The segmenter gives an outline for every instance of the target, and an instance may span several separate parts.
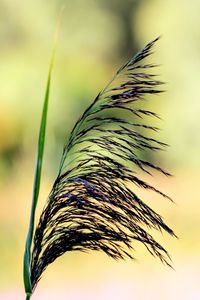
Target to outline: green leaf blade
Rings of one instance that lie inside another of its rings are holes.
[[[30,274],[31,251],[32,242],[34,229],[35,217],[35,213],[39,194],[41,177],[43,158],[45,141],[46,129],[47,116],[48,110],[49,96],[51,81],[51,77],[53,66],[55,54],[55,44],[54,46],[51,57],[46,88],[43,107],[42,115],[41,119],[40,126],[38,141],[37,154],[35,172],[33,190],[32,202],[30,218],[29,227],[27,236],[26,240],[24,256],[24,269],[23,267],[24,286],[27,297],[29,300],[32,293],[32,288]]]

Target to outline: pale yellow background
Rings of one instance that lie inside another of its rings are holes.
[[[49,299],[112,300],[196,300],[200,299],[200,199],[199,195],[200,179],[200,16],[200,0],[194,0],[151,0],[135,1],[127,0],[105,1],[101,0],[45,1],[32,1],[0,0],[0,230],[0,300],[26,299],[23,291],[22,268],[23,251],[29,216],[38,128],[46,79],[53,33],[60,7],[65,4],[58,44],[51,92],[43,174],[40,199],[37,213],[39,214],[56,176],[63,145],[75,121],[117,69],[127,58],[128,52],[118,51],[124,42],[123,23],[116,11],[116,7],[121,11],[133,1],[131,29],[136,48],[141,48],[150,40],[161,34],[162,38],[157,45],[153,59],[155,63],[161,64],[158,71],[160,79],[167,82],[166,87],[167,92],[152,102],[152,106],[162,117],[160,138],[171,145],[168,151],[159,155],[158,162],[175,175],[170,179],[156,175],[152,181],[175,200],[175,205],[152,194],[143,193],[147,203],[162,214],[179,237],[179,241],[166,235],[154,234],[161,241],[172,255],[174,270],[168,268],[152,257],[140,246],[135,246],[136,261],[115,262],[101,253],[67,253],[51,265],[45,272],[32,298],[34,300]]]

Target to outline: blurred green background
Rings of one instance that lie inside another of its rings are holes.
[[[22,259],[30,209],[37,137],[54,29],[61,6],[65,4],[58,44],[51,92],[41,193],[37,213],[41,211],[57,173],[63,146],[75,121],[117,69],[122,64],[149,41],[162,34],[162,38],[157,45],[153,60],[161,66],[157,69],[161,79],[167,83],[165,87],[167,91],[152,102],[152,108],[162,116],[160,138],[171,145],[168,151],[159,156],[160,164],[176,176],[170,179],[157,176],[153,181],[175,200],[176,206],[152,194],[146,196],[150,205],[161,213],[179,236],[179,241],[157,234],[158,238],[167,248],[172,256],[175,271],[169,269],[153,258],[141,247],[135,246],[137,261],[116,262],[99,253],[84,254],[80,253],[67,253],[47,269],[32,299],[88,299],[104,300],[137,299],[182,299],[193,300],[200,299],[200,241],[199,237],[200,221],[200,203],[198,186],[200,182],[200,119],[200,1],[174,0],[82,0],[64,1],[54,0],[32,1],[0,0],[0,194],[0,299],[24,299],[22,273]]]

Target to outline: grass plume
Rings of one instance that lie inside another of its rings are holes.
[[[155,187],[139,178],[141,173],[151,174],[151,170],[156,170],[166,175],[170,174],[142,157],[141,153],[162,150],[166,144],[152,137],[151,133],[157,131],[158,127],[150,126],[144,122],[147,117],[157,117],[155,112],[139,108],[138,104],[149,94],[154,95],[163,91],[159,88],[163,83],[157,80],[154,74],[150,72],[155,65],[146,62],[157,39],[149,43],[123,66],[118,70],[113,78],[86,110],[74,126],[63,152],[59,172],[38,223],[34,237],[34,243],[31,258],[31,289],[34,290],[46,267],[67,251],[84,251],[97,250],[102,251],[114,259],[118,259],[127,257],[134,258],[131,250],[135,241],[143,244],[151,254],[156,256],[163,262],[170,266],[170,258],[168,253],[153,237],[147,230],[151,228],[166,232],[173,236],[173,232],[164,222],[161,216],[150,208],[144,201],[137,196],[133,189],[129,188],[128,183],[133,183],[142,188],[153,191],[166,198],[171,199]],[[130,117],[123,117],[125,111]]]

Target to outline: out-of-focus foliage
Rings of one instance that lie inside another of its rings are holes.
[[[55,156],[60,142],[62,144],[75,120],[104,84],[112,71],[114,62],[117,66],[120,61],[127,59],[127,52],[132,55],[135,50],[134,41],[134,35],[130,33],[131,42],[126,38],[124,42],[120,42],[126,35],[126,28],[122,24],[120,11],[116,15],[112,7],[119,11],[121,6],[118,1],[110,7],[100,1],[88,1],[84,2],[76,0],[77,1],[65,1],[66,6],[63,14],[62,27],[57,55],[57,64],[55,72],[54,89],[52,96],[53,101],[49,125],[51,155]],[[5,171],[9,167],[8,160],[12,162],[16,154],[28,155],[32,149],[32,144],[35,140],[38,121],[38,113],[41,107],[41,93],[43,85],[51,42],[56,19],[61,6],[62,1],[37,1],[33,2],[1,1],[1,33],[0,37],[2,46],[1,65],[2,69],[1,76],[2,89],[0,93],[2,118],[1,119],[1,141],[0,146],[1,154],[1,163]],[[125,1],[123,7],[126,12],[130,4]],[[125,46],[124,54],[120,49]]]
[[[0,250],[0,277],[1,299],[10,299],[5,289],[11,292],[19,287],[23,290],[21,263],[30,207],[36,143],[43,96],[53,32],[61,5],[65,4],[57,52],[50,99],[49,118],[42,187],[38,212],[49,192],[54,179],[64,143],[75,121],[121,64],[148,41],[161,34],[163,36],[156,50],[155,63],[161,63],[159,70],[160,78],[167,83],[165,87],[167,92],[157,99],[152,101],[152,109],[158,112],[164,120],[159,138],[171,145],[167,152],[153,159],[162,160],[161,164],[177,176],[168,183],[160,179],[159,183],[162,189],[174,198],[178,205],[171,208],[165,202],[159,201],[152,196],[152,205],[161,210],[181,238],[179,242],[173,242],[167,246],[175,262],[176,274],[172,274],[161,266],[155,265],[155,260],[146,259],[147,263],[134,264],[130,263],[117,265],[111,263],[104,257],[72,254],[64,256],[57,264],[57,270],[50,272],[42,286],[49,286],[49,282],[56,282],[56,273],[64,274],[60,285],[69,290],[69,298],[82,297],[69,288],[80,286],[80,291],[86,294],[86,300],[91,298],[86,291],[91,289],[88,281],[92,281],[101,299],[123,299],[133,299],[131,295],[135,294],[137,299],[160,299],[159,292],[164,292],[162,299],[199,299],[200,293],[196,280],[199,276],[199,252],[200,246],[198,236],[200,207],[197,187],[199,182],[200,116],[200,34],[199,1],[173,0],[166,1],[156,0],[80,0],[66,1],[56,0],[32,1],[0,0],[0,170],[0,233],[1,237]],[[44,299],[48,297],[39,291],[34,299]],[[92,265],[97,264],[96,271],[90,271],[88,265],[92,260]],[[116,286],[116,293],[111,291],[111,286]],[[11,297],[17,299],[15,290]],[[70,284],[66,288],[66,278]],[[91,299],[95,298],[95,289]],[[148,289],[143,289],[144,282]],[[190,278],[186,283],[184,277]],[[148,276],[150,271],[151,285]],[[130,294],[122,294],[128,290]],[[122,283],[121,290],[117,287]],[[121,271],[118,276],[118,266]],[[106,294],[100,294],[101,289]],[[158,284],[162,281],[167,284]]]

